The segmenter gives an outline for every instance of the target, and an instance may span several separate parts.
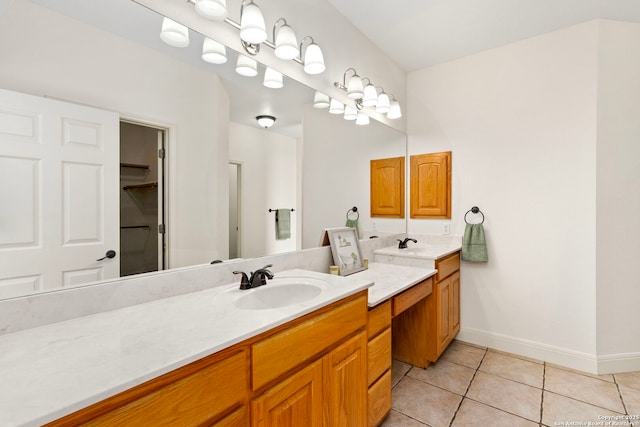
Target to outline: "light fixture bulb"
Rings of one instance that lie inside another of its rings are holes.
[[[321,49],[315,42],[312,42],[306,49],[304,56],[304,65],[303,70],[308,74],[318,74],[322,73],[326,69],[323,56]]]
[[[363,106],[368,107],[376,107],[378,100],[378,96],[376,88],[373,84],[369,84],[364,87],[363,94],[362,102]]]
[[[288,60],[295,59],[298,55],[298,43],[293,29],[285,23],[276,30],[275,37],[275,48],[274,53],[279,59]]]
[[[397,100],[393,99],[390,104],[390,108],[387,114],[387,118],[392,119],[397,119],[401,117],[402,117],[401,108],[399,103]]]
[[[368,125],[370,122],[369,116],[363,112],[361,111],[357,113],[357,117],[355,123],[355,124],[360,125]]]
[[[375,111],[382,114],[388,113],[390,109],[390,102],[389,97],[383,90],[378,97],[378,103],[376,107]]]
[[[185,47],[189,45],[189,35],[187,27],[172,20],[164,16],[162,24],[162,29],[160,35],[161,40],[170,45],[176,47]]]
[[[196,0],[194,8],[198,14],[206,18],[217,21],[223,21],[228,15],[228,11],[226,5],[226,0]]]
[[[326,95],[318,91],[316,91],[314,97],[314,105],[313,103],[314,108],[321,109],[328,108],[330,105],[330,101],[331,103],[329,96]]]
[[[363,97],[363,86],[362,79],[355,73],[349,80],[347,84],[347,96],[352,99],[359,99]]]
[[[264,18],[260,9],[252,0],[248,5],[243,6],[240,25],[240,38],[244,41],[251,44],[259,44],[263,42],[267,39],[267,35]]]
[[[276,120],[277,119],[273,116],[267,115],[260,115],[256,117],[256,119],[259,125],[264,128],[269,128],[273,125]]]
[[[257,68],[257,62],[251,58],[244,55],[239,54],[237,60],[236,69],[235,69],[237,73],[243,76],[252,77],[258,75]]]
[[[345,111],[345,107],[343,103],[334,98],[332,98],[330,102],[329,111],[329,113],[334,114],[343,114]]]
[[[345,106],[344,115],[344,119],[349,121],[356,120],[358,114],[357,110],[353,107],[349,106]]]
[[[263,83],[264,86],[270,88],[283,88],[283,74],[269,67],[266,67]]]
[[[207,62],[214,64],[223,64],[227,62],[226,50],[225,46],[218,42],[209,38],[205,38],[203,44],[202,55],[202,59]]]

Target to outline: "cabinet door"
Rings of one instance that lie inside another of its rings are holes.
[[[325,415],[324,422],[324,427],[365,427],[367,423],[367,346],[366,333],[362,332],[344,343],[323,358],[324,368],[323,375]]]
[[[268,390],[259,397],[252,401],[251,423],[252,427],[297,427],[301,426],[318,427],[322,426],[322,360],[319,360]]]
[[[410,156],[410,218],[451,218],[451,152],[427,154]]]
[[[437,334],[437,340],[438,354],[439,356],[451,340],[451,289],[451,276],[439,282],[437,286],[438,297],[437,304],[437,319],[438,323]]]
[[[451,277],[450,294],[450,301],[451,307],[450,311],[451,321],[451,338],[453,339],[460,329],[460,275],[459,271],[454,273]]]
[[[379,159],[370,161],[370,191],[371,217],[378,217],[404,218],[405,164],[405,157],[396,157],[398,158]]]

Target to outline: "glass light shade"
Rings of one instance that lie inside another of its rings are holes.
[[[226,5],[226,0],[197,0],[194,7],[197,13],[202,16],[209,19],[217,21],[223,21],[228,15],[228,11]]]
[[[260,9],[255,3],[251,2],[243,7],[240,26],[240,38],[247,43],[255,44],[259,44],[263,42],[267,39],[267,35],[264,18]]]
[[[227,62],[226,51],[226,47],[220,43],[216,41],[206,37],[203,43],[202,59],[207,62],[214,64],[223,64]]]
[[[313,103],[314,108],[321,109],[328,108],[330,105],[330,97],[320,92],[316,91],[314,97],[314,105]]]
[[[363,85],[362,80],[356,73],[347,81],[347,96],[352,99],[359,99],[363,97]]]
[[[402,116],[401,112],[401,108],[399,103],[396,99],[392,100],[390,104],[390,108],[387,114],[387,118],[392,119],[396,119],[401,117]]]
[[[236,67],[236,72],[241,75],[251,77],[258,75],[257,68],[257,62],[254,60],[243,55],[238,54],[238,57]]]
[[[297,39],[293,30],[289,25],[285,24],[278,28],[275,37],[275,48],[274,52],[277,57],[284,60],[290,60],[296,58],[299,52]]]
[[[329,113],[334,114],[343,114],[345,110],[345,107],[343,103],[335,99],[331,99],[329,109]]]
[[[349,106],[345,106],[344,115],[344,119],[347,120],[356,120],[358,115],[358,114],[357,110],[353,107]]]
[[[283,88],[283,75],[279,72],[271,68],[267,67],[265,71],[264,79],[263,83],[265,87],[272,88]]]
[[[369,116],[362,112],[358,112],[357,117],[355,123],[358,125],[368,125],[370,122]]]
[[[375,111],[379,113],[385,114],[386,113],[390,110],[390,103],[389,96],[384,92],[382,92],[378,97],[378,103]]]
[[[304,71],[308,74],[318,74],[322,73],[326,69],[323,56],[321,49],[316,43],[311,43],[306,49],[304,56]]]
[[[259,125],[264,128],[270,128],[274,123],[276,119],[275,117],[267,115],[261,115],[256,117],[256,119]]]
[[[369,84],[364,87],[362,102],[363,106],[368,107],[376,107],[378,100],[378,96],[376,88],[373,84]]]
[[[176,47],[185,47],[189,45],[189,35],[187,27],[176,22],[168,18],[164,17],[162,25],[162,29],[160,35],[161,40],[170,45]]]

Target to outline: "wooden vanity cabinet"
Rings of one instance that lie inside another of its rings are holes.
[[[388,300],[369,310],[368,315],[367,333],[368,343],[368,375],[367,426],[372,427],[378,426],[391,409],[392,402],[391,397],[391,370],[392,364],[391,335],[391,309],[392,301]]]

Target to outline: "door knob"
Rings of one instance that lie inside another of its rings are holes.
[[[110,259],[115,257],[116,255],[116,251],[112,250],[108,250],[105,254],[105,256],[99,259],[97,259],[97,261],[101,261],[107,258],[109,258]]]

